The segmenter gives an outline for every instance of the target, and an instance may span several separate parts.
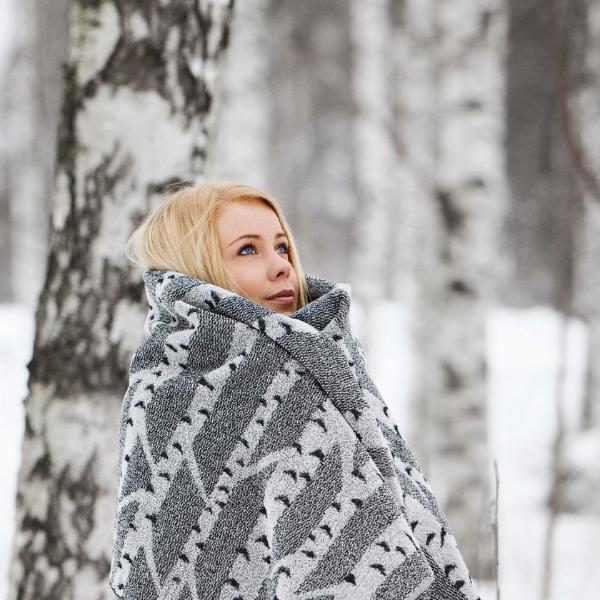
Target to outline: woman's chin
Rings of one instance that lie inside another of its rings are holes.
[[[294,311],[294,309],[290,307],[272,307],[273,310],[278,313],[288,315],[292,314]]]
[[[287,315],[292,314],[295,310],[295,302],[288,303],[272,301],[267,300],[264,305],[278,313]]]

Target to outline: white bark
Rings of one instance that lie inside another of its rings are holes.
[[[423,132],[426,125],[422,118],[428,113],[422,110],[426,105],[423,98],[422,63],[425,55],[415,51],[415,41],[408,27],[407,0],[389,0],[392,43],[388,58],[391,99],[390,121],[386,132],[392,141],[393,163],[389,175],[391,193],[388,210],[388,236],[383,253],[383,264],[387,267],[386,276],[387,292],[385,296],[407,305],[414,293],[411,269],[416,251],[414,218],[416,209],[426,198],[422,182],[423,172],[422,155],[416,145],[425,137],[415,132]]]
[[[267,0],[243,0],[236,8],[231,27],[231,44],[226,57],[219,83],[220,91],[216,117],[219,125],[214,131],[213,145],[208,154],[207,175],[234,179],[265,189],[267,184],[269,113],[269,96],[267,86],[269,59],[266,49],[269,43],[269,32],[267,18]]]
[[[59,0],[51,4],[39,3],[32,0],[14,3],[13,44],[2,80],[0,120],[0,161],[3,173],[2,192],[10,208],[6,218],[7,227],[5,244],[10,247],[10,283],[14,300],[29,305],[33,310],[43,281],[48,245],[51,190],[56,153],[57,130],[62,89],[60,78],[60,64],[65,58],[67,42],[67,13],[69,0]]]
[[[226,45],[232,3],[219,1],[191,2],[145,2],[138,10],[108,2],[93,4],[75,0],[70,17],[70,43],[60,129],[50,248],[46,277],[36,316],[36,333],[25,408],[26,421],[18,483],[17,519],[9,581],[9,600],[88,600],[114,597],[108,585],[118,479],[118,417],[132,351],[141,340],[147,305],[140,273],[133,276],[124,256],[124,244],[133,227],[151,206],[161,201],[170,183],[202,177],[215,80]]]
[[[367,352],[373,347],[376,328],[373,321],[377,316],[377,302],[381,301],[387,288],[386,281],[395,277],[396,265],[383,263],[391,237],[388,226],[391,206],[396,199],[394,151],[392,145],[391,117],[392,91],[390,84],[391,67],[392,31],[389,12],[389,0],[373,0],[369,2],[354,0],[351,4],[351,26],[353,45],[353,93],[356,109],[354,120],[354,150],[356,158],[356,178],[360,208],[356,220],[356,239],[352,254],[353,294],[363,308],[361,340]]]
[[[467,562],[477,578],[493,578],[493,554],[489,510],[491,498],[491,471],[486,388],[485,319],[497,263],[497,224],[500,220],[505,194],[502,147],[503,57],[505,49],[506,17],[500,0],[462,0],[455,2],[408,0],[408,28],[415,40],[415,52],[428,58],[419,59],[422,75],[420,94],[423,99],[422,130],[414,130],[415,161],[424,167],[418,174],[429,172],[429,182],[424,179],[426,200],[419,205],[417,232],[419,239],[415,255],[415,296],[413,300],[413,331],[415,366],[411,375],[413,412],[411,439],[454,530]]]

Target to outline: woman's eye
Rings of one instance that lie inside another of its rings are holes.
[[[248,253],[242,252],[247,248],[251,248],[255,251],[255,246],[250,243],[245,245],[240,249],[239,254],[243,255]],[[281,247],[285,248],[283,253],[287,254],[288,252],[288,246],[286,243],[282,243],[278,245],[278,248]]]

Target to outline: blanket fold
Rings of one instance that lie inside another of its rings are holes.
[[[390,415],[389,409],[367,371],[363,349],[350,328],[351,286],[306,274],[310,302],[290,316],[278,313],[223,288],[175,271],[145,270],[144,281],[150,308],[144,326],[145,338],[130,359],[128,385],[122,404],[118,452],[120,475],[110,585],[116,595],[127,600],[420,600],[479,599],[447,520],[413,454]]]

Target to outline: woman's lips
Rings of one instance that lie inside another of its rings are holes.
[[[271,299],[269,301],[274,303],[286,305],[291,304],[294,302],[294,297],[291,295],[285,295],[287,296],[282,296]]]

